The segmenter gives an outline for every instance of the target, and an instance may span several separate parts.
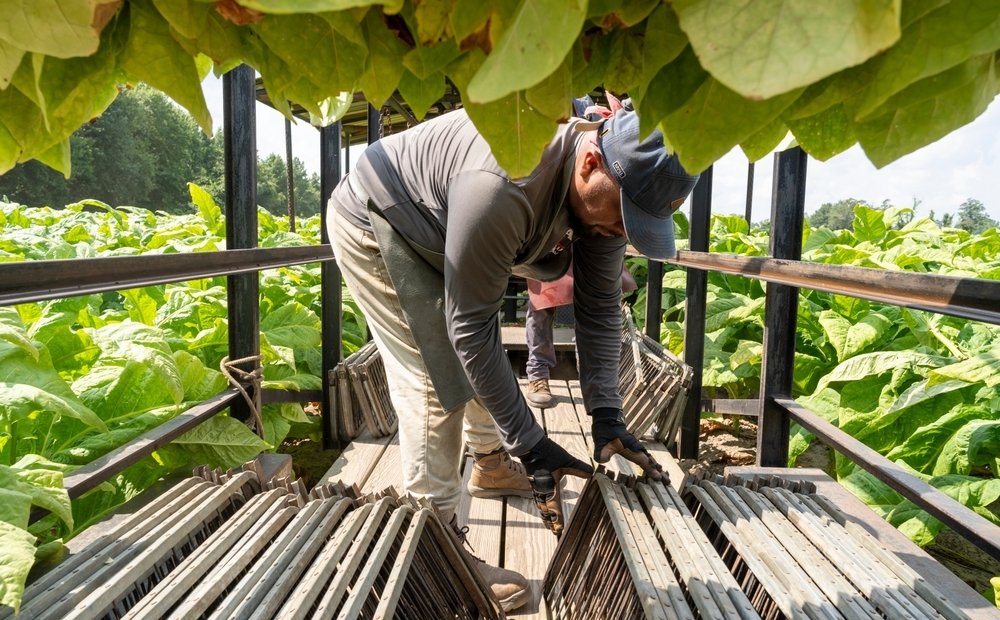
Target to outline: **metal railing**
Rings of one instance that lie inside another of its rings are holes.
[[[698,426],[704,409],[729,414],[757,416],[758,424],[757,465],[784,468],[788,460],[790,422],[795,421],[833,449],[842,454],[991,555],[1000,560],[1000,527],[900,467],[791,399],[799,287],[996,324],[1000,324],[1000,282],[950,276],[800,262],[807,155],[797,148],[776,154],[771,215],[770,258],[712,254],[708,252],[712,170],[704,172],[693,196],[689,251],[681,251],[670,263],[688,269],[687,304],[685,323],[685,361],[695,369],[679,443],[681,458],[698,458]],[[764,348],[759,399],[728,402],[724,400],[701,401],[707,274],[711,270],[766,281]]]

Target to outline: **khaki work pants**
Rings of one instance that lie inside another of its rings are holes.
[[[473,451],[484,454],[500,449],[501,443],[489,414],[477,399],[448,411],[443,410],[400,306],[373,233],[361,229],[344,220],[333,207],[328,210],[329,236],[347,288],[367,319],[375,342],[382,356],[392,400],[399,422],[399,436],[404,490],[414,496],[431,500],[447,521],[457,508],[462,490],[460,469],[466,441]]]

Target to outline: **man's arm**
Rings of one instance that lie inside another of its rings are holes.
[[[622,400],[619,391],[619,370],[621,314],[621,274],[626,244],[624,238],[616,237],[578,238],[573,245],[574,291],[577,349],[580,360],[580,377],[585,407],[588,412],[601,407],[621,408]]]
[[[449,207],[445,257],[445,312],[450,338],[473,388],[494,419],[504,445],[513,456],[524,455],[545,435],[525,402],[502,345],[498,317],[513,262],[533,226],[531,209],[519,188],[505,178],[486,172],[465,172],[452,180],[449,190]]]
[[[446,317],[452,342],[474,389],[493,418],[505,447],[509,453],[520,458],[526,469],[544,525],[558,535],[563,529],[562,507],[559,490],[560,479],[568,475],[588,477],[594,473],[591,465],[576,458],[546,436],[530,410],[518,385],[501,342],[498,315],[513,263],[525,240],[531,236],[533,221],[530,207],[519,189],[502,177],[478,171],[453,179],[449,194],[449,217],[445,259]]]
[[[575,314],[576,318],[577,348],[580,359],[581,383],[587,413],[592,416],[592,428],[595,462],[604,463],[617,453],[640,466],[650,479],[667,480],[666,474],[651,455],[627,429],[624,420],[619,384],[621,313],[621,278],[626,242],[624,238],[586,238],[574,243]]]

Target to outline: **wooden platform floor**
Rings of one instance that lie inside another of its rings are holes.
[[[518,571],[530,581],[533,592],[532,602],[507,617],[525,619],[546,618],[541,602],[544,573],[557,543],[556,537],[543,526],[537,509],[531,499],[478,499],[464,493],[458,510],[459,522],[469,526],[468,539],[477,556],[490,563]],[[374,492],[390,486],[401,492],[401,477],[397,437],[376,438],[359,437],[352,442],[327,473],[322,482],[342,481],[346,483],[356,483],[365,492]],[[533,409],[549,436],[579,458],[591,461],[592,449],[588,416],[584,413],[579,381],[551,381],[551,386],[556,403],[551,409]],[[564,484],[562,494],[569,520],[572,518],[572,508],[585,482],[579,479],[569,479]],[[647,444],[651,451],[659,454],[665,467],[672,466],[671,479],[676,486],[683,476],[661,444]],[[607,466],[608,471],[633,471],[630,463],[622,459]],[[466,483],[471,471],[471,458],[466,458],[464,470]]]

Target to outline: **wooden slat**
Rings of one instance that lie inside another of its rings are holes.
[[[563,381],[550,381],[550,388],[556,403],[554,407],[543,410],[544,425],[548,436],[574,456],[593,465],[590,451],[584,438],[578,416],[568,384]],[[569,524],[576,503],[581,494],[586,483],[583,478],[569,477],[562,483],[561,494],[565,527]]]
[[[503,499],[472,498],[466,490],[473,466],[474,459],[470,456],[465,459],[463,471],[463,491],[457,511],[458,523],[469,528],[467,535],[468,542],[476,556],[494,566],[500,566],[501,556],[504,503]]]
[[[533,500],[524,498],[506,498],[505,503],[505,524],[503,536],[504,544],[502,563],[505,568],[519,572],[528,580],[532,591],[532,599],[508,618],[540,620],[546,617],[543,607],[542,591],[544,575],[557,543],[557,537],[543,526],[538,509]]]
[[[375,463],[375,467],[361,488],[364,493],[375,493],[380,492],[390,487],[395,489],[397,493],[403,493],[402,470],[398,434],[393,434],[385,449]]]
[[[336,481],[341,481],[348,485],[356,484],[360,487],[364,485],[374,469],[379,463],[387,445],[396,436],[374,438],[366,431],[349,444],[330,468],[319,481],[320,485]]]
[[[511,618],[539,620],[546,618],[542,604],[542,591],[544,575],[557,543],[557,537],[543,525],[537,508],[532,500],[521,498],[507,498],[506,503],[506,518],[504,534],[504,567],[521,573],[528,581],[532,591],[532,597],[529,602],[507,617]]]

